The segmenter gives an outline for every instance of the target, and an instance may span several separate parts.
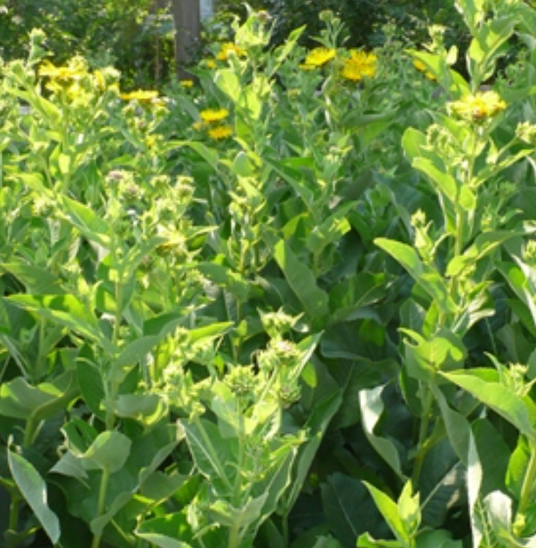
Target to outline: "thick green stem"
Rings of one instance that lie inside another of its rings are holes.
[[[415,464],[413,475],[413,484],[417,486],[426,453],[428,449],[427,439],[430,422],[431,409],[433,404],[433,394],[429,386],[427,385],[428,390],[425,397],[422,417],[419,430],[419,436],[417,449],[416,453]]]
[[[22,445],[23,449],[27,449],[30,448],[33,441],[36,429],[37,429],[38,423],[34,418],[29,418],[26,423]]]
[[[99,517],[103,515],[105,510],[106,504],[106,499],[108,488],[109,481],[110,477],[110,472],[105,469],[102,473],[100,485],[99,489],[99,493],[97,511],[97,516]],[[101,538],[101,534],[95,534],[92,541],[91,548],[99,548]]]
[[[230,529],[229,534],[229,544],[228,548],[238,548],[240,540],[239,535],[239,525],[235,524],[234,524],[232,528]]]
[[[9,516],[9,521],[8,530],[14,532],[18,532],[18,526],[20,509],[20,505],[21,499],[13,493],[12,495]],[[17,537],[10,535],[7,540],[6,548],[17,548],[18,542]]]
[[[536,479],[536,447],[532,442],[530,445],[531,454],[529,464],[524,478],[518,510],[518,515],[524,515],[530,503],[533,499],[532,494],[533,486]]]

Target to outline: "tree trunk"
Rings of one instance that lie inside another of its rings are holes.
[[[176,72],[179,79],[188,78],[190,75],[185,69],[191,59],[192,51],[199,42],[200,38],[200,4],[199,0],[172,0],[172,11],[174,26],[175,58],[176,66]]]

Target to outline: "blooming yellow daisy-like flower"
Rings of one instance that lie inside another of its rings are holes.
[[[460,100],[449,103],[449,107],[450,111],[467,120],[477,122],[494,116],[500,112],[506,109],[506,103],[496,91],[480,91],[475,94],[469,94],[465,96]]]
[[[223,120],[229,116],[229,111],[223,108],[219,109],[208,109],[204,110],[199,113],[202,120],[207,123],[214,123],[219,122]]]
[[[415,59],[413,62],[414,67],[419,71],[423,73],[427,79],[433,80],[437,80],[434,74],[429,71],[427,65],[423,62],[421,60]]]
[[[377,57],[372,53],[368,53],[361,51],[352,51],[350,58],[345,61],[341,73],[342,77],[355,82],[359,81],[364,77],[373,77],[376,72]]]
[[[206,59],[205,62],[206,67],[210,69],[215,69],[217,66],[216,61],[213,59]]]
[[[209,129],[208,132],[209,137],[216,140],[221,140],[227,138],[231,136],[233,132],[231,126],[226,125],[222,125]]]
[[[121,94],[121,98],[125,100],[131,101],[146,102],[151,102],[158,99],[159,95],[157,91],[141,90],[137,90],[129,93]]]
[[[239,46],[231,42],[221,44],[221,48],[219,52],[216,57],[219,60],[223,61],[228,60],[230,52],[234,52],[239,57],[245,56],[245,50]]]
[[[318,47],[311,50],[307,55],[303,64],[315,67],[319,67],[324,65],[334,58],[336,55],[336,50],[331,48],[322,47]]]
[[[68,62],[67,66],[56,67],[54,64],[47,60],[45,60],[39,69],[39,76],[48,77],[52,80],[60,82],[69,82],[83,78],[87,75],[87,66],[84,60],[79,57],[75,57]]]
[[[195,85],[194,84],[193,80],[189,79],[184,79],[186,80],[181,80],[180,83],[181,87],[187,88],[191,88]]]

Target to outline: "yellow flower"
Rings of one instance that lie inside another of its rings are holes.
[[[194,84],[193,80],[190,79],[180,80],[180,85],[185,88],[191,88],[195,85]]]
[[[341,74],[343,78],[356,82],[360,80],[364,77],[373,77],[376,72],[376,68],[377,58],[374,54],[361,51],[352,51],[349,59],[345,60]]]
[[[419,71],[424,73],[425,77],[431,80],[436,80],[436,78],[434,74],[429,71],[427,65],[423,62],[421,60],[415,59],[413,62],[414,67]]]
[[[449,103],[449,110],[464,119],[477,122],[491,117],[506,109],[506,102],[494,91],[480,91],[475,94],[469,94],[465,96],[460,100]]]
[[[205,62],[206,67],[210,69],[214,69],[218,66],[217,65],[214,59],[206,59]]]
[[[67,66],[57,67],[48,60],[44,61],[39,70],[39,75],[43,77],[48,77],[52,80],[63,82],[68,82],[80,79],[87,75],[87,66],[84,60],[79,57],[75,57],[68,62]]]
[[[121,98],[125,100],[131,101],[146,102],[151,102],[158,99],[159,95],[157,91],[141,90],[138,90],[128,93],[121,94]]]
[[[323,47],[317,47],[310,51],[307,55],[305,59],[305,65],[309,65],[315,67],[323,66],[336,56],[336,50],[334,49]]]
[[[219,52],[216,57],[219,60],[224,61],[228,59],[231,52],[233,52],[238,56],[245,56],[245,52],[244,49],[231,42],[221,44],[221,48]]]
[[[201,131],[204,127],[205,123],[201,121],[197,121],[192,124],[192,128],[196,131]]]
[[[209,129],[208,134],[210,138],[217,140],[225,139],[231,136],[233,132],[231,126],[225,125],[221,125],[223,126],[219,126]]]
[[[207,123],[212,123],[219,122],[223,120],[229,116],[229,111],[223,108],[215,110],[216,109],[208,109],[204,110],[199,113],[202,120]]]

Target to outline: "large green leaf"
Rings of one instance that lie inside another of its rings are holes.
[[[192,548],[193,536],[189,525],[186,516],[183,514],[176,513],[147,520],[142,523],[135,532],[137,536],[160,548]]]
[[[100,329],[98,321],[90,308],[75,295],[26,295],[13,295],[5,298],[11,303],[30,312],[34,312],[45,318],[52,320],[99,343],[107,352],[114,352],[115,348]]]
[[[70,403],[78,397],[79,389],[75,371],[69,370],[50,382],[42,383],[36,386],[31,386],[23,377],[18,377],[0,386],[0,415],[36,422],[44,420],[53,416],[67,408]]]
[[[382,458],[386,461],[399,478],[405,477],[402,472],[399,453],[397,447],[389,438],[378,435],[375,431],[376,427],[379,423],[385,407],[381,397],[382,392],[385,386],[378,386],[378,387],[366,390],[362,390],[359,397],[361,408],[361,418],[364,432],[371,444]]]
[[[490,381],[490,371],[485,369],[474,369],[466,371],[458,371],[447,373],[441,373],[445,378],[467,391],[484,404],[500,415],[512,424],[523,434],[536,444],[536,430],[534,425],[536,417],[536,404],[518,395],[511,389],[502,383]]]
[[[441,311],[448,313],[456,313],[456,306],[450,295],[447,287],[439,272],[429,265],[423,263],[415,249],[406,244],[396,241],[383,238],[377,238],[373,242],[388,253],[403,266],[412,277],[436,302]]]
[[[290,286],[300,301],[308,317],[313,324],[319,327],[324,324],[329,314],[329,299],[327,293],[318,287],[314,274],[305,264],[298,259],[287,242],[281,240],[275,245],[274,253],[276,260],[284,274]]]
[[[34,514],[41,524],[46,533],[54,545],[58,542],[61,534],[60,522],[56,514],[52,511],[48,505],[46,484],[33,465],[20,455],[8,450],[8,461],[10,470],[14,480],[22,495],[31,508]]]
[[[338,472],[328,477],[327,482],[321,485],[322,504],[330,529],[343,546],[354,546],[358,537],[364,532],[377,530],[381,522],[381,517],[371,501],[367,491],[359,480],[349,477]]]

